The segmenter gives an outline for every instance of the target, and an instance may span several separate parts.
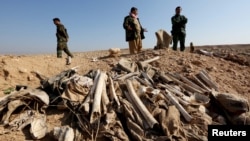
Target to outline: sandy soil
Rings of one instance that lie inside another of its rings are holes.
[[[65,65],[66,59],[65,53],[63,58],[57,59],[55,54],[24,55],[0,55],[0,97],[5,95],[4,90],[11,88],[15,88],[16,85],[26,85],[34,88],[39,87],[40,83],[34,72],[38,72],[48,77],[55,75],[65,70],[73,67],[80,66],[79,71],[80,74],[85,74],[93,69],[99,69],[108,71],[112,69],[115,64],[117,64],[121,57],[131,58],[133,60],[143,60],[148,59],[149,53],[156,55],[160,55],[160,59],[153,63],[152,65],[159,68],[163,71],[168,72],[176,72],[187,76],[193,74],[197,73],[203,69],[207,70],[213,81],[218,84],[220,91],[231,93],[245,97],[250,102],[250,65],[243,65],[238,62],[231,61],[216,57],[211,57],[199,54],[189,53],[189,48],[184,52],[175,52],[171,50],[154,50],[150,49],[144,50],[140,55],[129,55],[127,49],[124,49],[121,56],[116,58],[108,57],[109,53],[107,50],[90,52],[80,52],[74,53],[74,57],[71,65]],[[215,52],[217,51],[230,53],[238,56],[244,59],[244,61],[250,63],[250,45],[221,45],[217,46],[203,46],[198,48]],[[0,140],[12,141],[13,140],[17,141],[30,140],[32,139],[26,130],[18,132],[13,132],[9,134],[0,135]],[[62,125],[62,118],[64,114],[62,111],[48,110],[47,113],[48,114],[47,121],[50,129],[57,125]],[[54,140],[48,137],[42,140]],[[92,61],[93,58],[98,58],[97,61]],[[4,128],[1,126],[0,130]]]

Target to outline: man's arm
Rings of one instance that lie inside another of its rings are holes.
[[[64,37],[68,40],[69,37],[67,31],[63,25],[60,25],[59,28],[59,30],[63,37]]]
[[[123,27],[126,31],[127,30],[132,30],[132,29],[129,24],[129,16],[127,16],[124,18]]]
[[[172,16],[171,21],[172,25],[176,25],[180,23],[181,22],[175,19],[177,18],[173,17]]]
[[[185,16],[182,16],[181,24],[182,23],[183,24],[185,24],[189,21],[188,20]]]

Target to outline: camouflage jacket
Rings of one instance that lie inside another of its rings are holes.
[[[136,31],[136,26],[133,21],[133,17],[132,17],[129,15],[124,18],[123,27],[125,29],[125,33],[126,39],[124,40],[129,41],[134,40],[138,37],[138,33],[136,32],[137,30]],[[143,29],[140,23],[139,18],[137,18],[138,21],[140,25],[141,29],[140,35],[141,39],[144,39],[145,38]],[[128,29],[129,26],[133,29],[131,30]]]
[[[172,32],[171,30],[172,35],[180,33],[186,34],[185,27],[186,29],[186,24],[188,20],[184,15],[175,15],[171,18],[172,26]]]
[[[58,25],[57,26],[57,33],[56,31],[57,42],[67,42],[69,37],[67,31],[67,29],[63,26],[65,25],[60,24]]]

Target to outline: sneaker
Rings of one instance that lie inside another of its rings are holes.
[[[66,62],[66,65],[70,65],[71,63],[71,57],[69,55]]]

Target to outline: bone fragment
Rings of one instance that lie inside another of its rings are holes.
[[[111,77],[108,77],[109,85],[109,91],[111,96],[110,100],[111,98],[111,102],[113,99],[116,103],[118,107],[120,107],[120,103],[117,96],[116,91],[115,93],[114,83]]]
[[[213,89],[217,91],[218,91],[218,88],[216,84],[211,81],[211,79],[208,79],[210,78],[206,76],[208,75],[203,72],[201,72],[197,74],[199,78],[203,80],[208,87]]]
[[[203,92],[206,92],[206,90],[205,90],[191,81],[184,77],[185,76],[179,75],[177,74],[183,82],[184,82],[192,87],[197,89]]]
[[[37,114],[40,116],[36,116],[31,123],[30,132],[33,139],[37,140],[42,138],[45,137],[45,136],[47,132],[46,117],[45,115]]]
[[[91,124],[98,120],[101,116],[101,98],[103,89],[105,82],[106,76],[107,78],[106,72],[101,72],[99,77],[98,80],[95,91],[94,96],[94,100],[92,105],[92,109],[90,117],[90,122]]]
[[[74,141],[74,133],[73,129],[67,126],[62,126],[64,127],[54,127],[53,134],[55,139],[57,139],[59,141]]]
[[[90,111],[90,105],[91,101],[93,98],[93,94],[96,88],[96,87],[100,73],[100,70],[97,70],[95,75],[94,82],[93,86],[92,86],[90,91],[89,92],[89,93],[82,104],[80,108],[81,109],[85,112],[83,113],[87,113],[87,115]]]
[[[150,63],[159,59],[161,57],[157,56],[156,57],[143,61],[139,61],[138,64],[141,68],[143,68]]]
[[[203,93],[203,92],[195,88],[194,88],[191,86],[182,82],[176,78],[175,77],[174,75],[170,74],[168,74],[169,78],[170,76],[172,80],[183,87],[185,89],[189,91],[195,93],[193,92],[199,93]]]
[[[153,85],[149,82],[142,79],[136,76],[137,77],[133,77],[142,84],[149,87],[153,87]]]
[[[8,109],[7,113],[3,116],[2,121],[4,125],[5,123],[5,125],[9,123],[9,119],[12,113],[20,106],[24,105],[25,103],[23,101],[19,100],[13,100],[15,101],[10,101],[8,104]]]
[[[171,93],[171,92],[166,89],[165,91],[167,92],[163,94],[172,102],[172,105],[173,103],[180,112],[186,120],[186,121],[190,122],[192,120],[192,116],[181,106]]]
[[[140,99],[137,95],[133,87],[131,80],[126,79],[128,80],[126,80],[126,85],[128,89],[130,95],[129,95],[132,101],[130,102],[134,103],[134,106],[135,104],[143,116],[150,128],[151,128],[155,127],[153,126],[159,123],[157,121],[148,110],[145,105],[144,105]]]
[[[198,76],[193,75],[192,78],[197,84],[203,88],[208,91],[211,91],[211,89],[204,84],[201,80],[198,80],[200,79],[196,77]]]
[[[162,72],[161,71],[159,75],[160,77],[164,82],[169,83],[173,82],[173,80]]]
[[[102,108],[103,109],[102,113],[105,114],[109,111],[108,110],[107,108],[110,101],[109,100],[108,96],[107,95],[106,84],[104,81],[104,84],[101,98]]]
[[[139,75],[139,72],[132,72],[127,74],[126,74],[116,79],[120,80],[118,81],[123,81],[131,77]]]

